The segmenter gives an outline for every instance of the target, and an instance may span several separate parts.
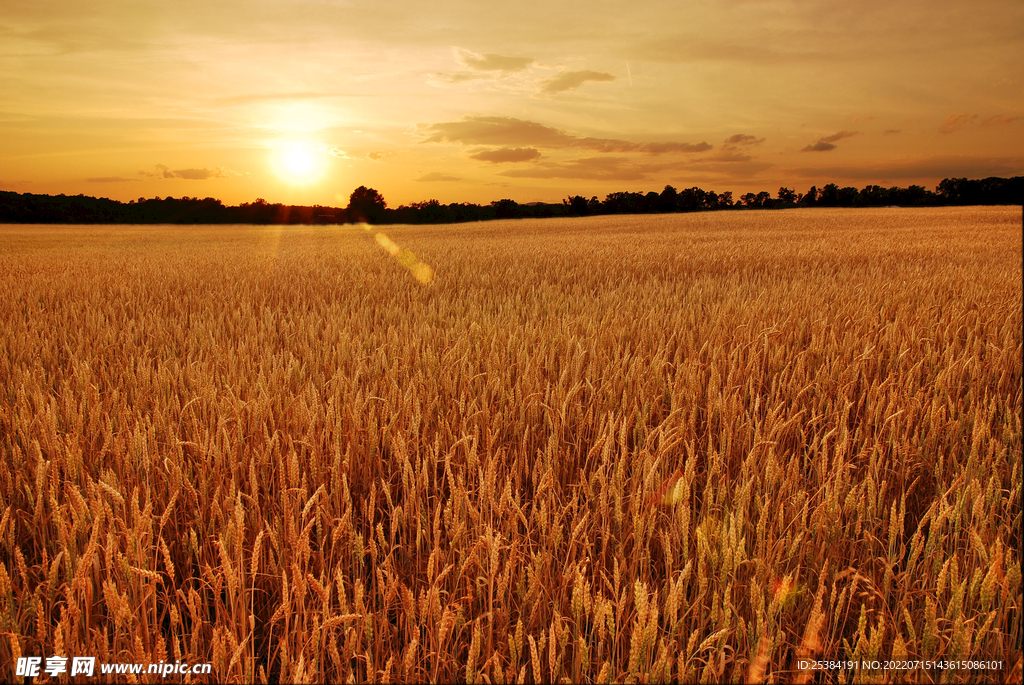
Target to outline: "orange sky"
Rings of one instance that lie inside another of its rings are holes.
[[[392,206],[436,197],[443,202],[558,201],[567,195],[659,190],[667,184],[741,193],[788,186],[804,191],[810,184],[933,186],[946,176],[1024,175],[1024,4],[1017,0],[791,1],[539,2],[335,2],[328,0],[163,0],[2,0],[0,39],[0,190],[96,195],[125,200],[145,196],[214,196],[231,205],[263,197],[272,202],[343,205],[358,184],[376,187]]]

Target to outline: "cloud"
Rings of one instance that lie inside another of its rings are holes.
[[[494,163],[515,162],[519,162],[528,161],[540,157],[540,152],[534,148],[508,148],[506,147],[494,150],[487,150],[474,154],[470,155],[471,158]]]
[[[420,134],[427,136],[422,142],[446,142],[464,144],[509,147],[548,148],[581,148],[607,153],[642,152],[653,156],[671,152],[694,153],[710,150],[712,146],[705,142],[698,143],[666,142],[638,143],[623,140],[573,136],[564,131],[535,122],[508,117],[492,116],[468,116],[457,122],[448,122],[419,126]]]
[[[535,62],[535,58],[505,56],[491,53],[483,54],[478,54],[467,50],[456,48],[456,52],[460,61],[468,68],[478,71],[491,71],[514,72],[524,70]]]
[[[547,81],[542,88],[542,92],[551,94],[574,90],[587,81],[604,82],[610,82],[615,80],[615,76],[608,73],[589,70],[581,71],[563,72]]]
[[[842,139],[853,136],[859,133],[858,131],[844,131],[820,138],[816,143],[809,145],[802,149],[803,152],[823,152],[832,150],[837,147],[834,143]]]
[[[749,147],[759,145],[765,142],[766,138],[758,138],[753,135],[747,134],[736,134],[725,139],[723,149],[735,149],[741,147]]]
[[[473,80],[493,78],[493,74],[502,77],[525,70],[536,62],[535,58],[506,56],[492,53],[480,54],[460,48],[455,48],[457,59],[470,71],[462,71],[451,73],[433,73],[432,76],[448,83],[460,83]]]
[[[995,115],[985,119],[982,123],[983,126],[1003,125],[1011,123],[1015,121],[1020,120],[1024,117],[1020,116]]]
[[[803,152],[820,152],[829,151],[835,149],[837,146],[831,143],[826,142],[820,139],[819,141],[802,149]]]
[[[211,178],[217,178],[224,177],[223,172],[219,169],[212,169],[204,168],[200,169],[194,168],[189,169],[185,169],[165,171],[164,178],[177,178],[191,180],[207,180]]]
[[[461,178],[443,174],[439,172],[431,172],[413,180],[423,182],[437,182],[442,181],[446,182],[453,181],[460,181]]]
[[[557,129],[534,122],[509,117],[491,116],[466,116],[462,121],[420,125],[421,133],[428,136],[423,142],[448,142],[465,144],[507,146],[520,145],[548,148],[570,147],[577,138]]]
[[[501,172],[499,175],[517,178],[563,178],[597,180],[616,180],[620,181],[643,180],[649,177],[649,171],[633,163],[629,159],[620,157],[588,157],[561,163],[554,163],[522,169],[512,169]]]
[[[92,177],[84,179],[86,182],[95,183],[109,183],[126,182],[136,180],[131,178],[112,176],[114,177]]]
[[[961,129],[966,126],[971,124],[978,118],[978,114],[950,114],[943,122],[939,129],[939,133],[948,134]]]
[[[653,160],[649,158],[634,158],[618,156],[597,156],[577,159],[564,162],[543,162],[524,168],[510,169],[500,172],[500,176],[519,178],[537,178],[541,179],[560,178],[606,181],[633,181],[663,179],[668,175],[683,173],[692,178],[696,174],[719,177],[725,180],[740,174],[753,175],[772,167],[769,163],[748,160],[735,160],[724,163],[709,158],[693,160],[685,159]]]
[[[176,178],[190,180],[207,180],[211,178],[224,178],[230,175],[238,175],[237,173],[226,170],[220,167],[216,167],[212,169],[207,168],[197,169],[198,168],[172,170],[167,166],[162,164],[158,164],[154,167],[159,171],[155,172],[148,172],[144,170],[139,170],[138,174],[145,177],[171,179]]]
[[[900,134],[902,131],[899,129],[889,129],[884,131],[884,134],[888,135],[895,134]]]
[[[695,144],[671,142],[657,143],[648,143],[639,145],[636,149],[639,151],[654,155],[672,152],[697,153],[710,150],[713,146],[705,142]]]
[[[720,152],[708,158],[710,160],[714,161],[731,163],[742,162],[749,162],[754,158],[750,155],[741,153],[735,151],[735,148],[727,147],[723,147]]]
[[[799,174],[806,178],[863,180],[868,181],[897,181],[907,179],[940,179],[950,177],[984,178],[991,176],[1011,177],[1024,173],[1024,157],[958,156],[936,155],[904,159],[896,159],[880,163],[855,166],[804,167],[786,171],[792,175]]]
[[[345,152],[335,147],[319,147],[318,151],[326,153],[338,158],[345,159],[351,159]]]

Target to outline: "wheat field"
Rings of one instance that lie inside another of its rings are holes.
[[[91,655],[108,662],[211,662],[216,680],[232,682],[849,682],[1021,681],[1022,233],[1019,206],[927,209],[797,210],[513,221],[423,227],[297,226],[0,226],[0,674],[10,680],[18,656]],[[991,670],[923,668],[808,670],[812,661],[982,660]]]

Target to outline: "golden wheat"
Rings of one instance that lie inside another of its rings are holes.
[[[1000,662],[996,671],[857,671],[858,681],[1019,680],[1021,587],[1022,254],[1019,207],[907,210],[806,210],[501,222],[367,231],[353,227],[0,227],[0,346],[0,670],[10,679],[18,656],[93,655],[106,662],[209,661],[222,681],[721,682],[808,682],[807,660],[972,659]],[[824,682],[847,682],[841,670],[823,674]]]

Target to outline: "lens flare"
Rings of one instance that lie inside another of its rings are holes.
[[[374,240],[389,254],[397,260],[402,266],[406,268],[417,281],[425,285],[431,284],[434,279],[434,272],[431,266],[421,261],[412,251],[402,248],[381,231],[374,234]],[[369,224],[360,224],[368,234],[372,230]]]

